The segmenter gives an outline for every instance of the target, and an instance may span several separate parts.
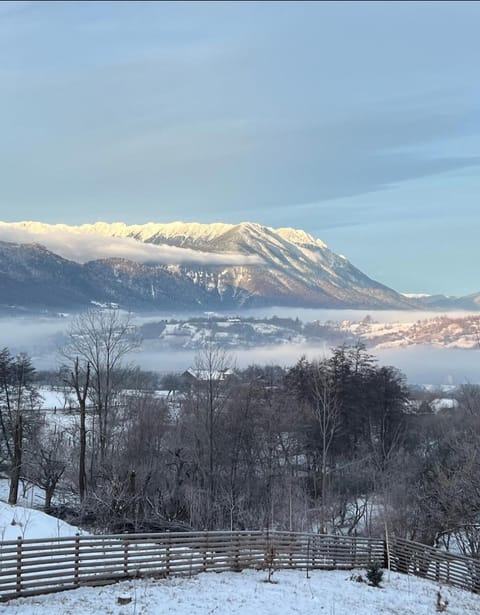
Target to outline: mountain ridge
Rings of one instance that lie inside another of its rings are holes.
[[[300,229],[282,227],[278,229],[252,222],[235,224],[219,223],[208,224],[175,222],[166,224],[149,223],[141,225],[100,222],[75,226],[29,222],[9,223],[1,222],[0,227],[0,240],[5,232],[34,240],[27,243],[11,243],[11,251],[17,250],[17,259],[22,260],[21,251],[31,250],[31,283],[37,278],[47,280],[54,300],[55,293],[53,281],[47,271],[54,266],[63,270],[58,275],[66,289],[70,286],[74,295],[83,294],[82,305],[91,301],[115,301],[128,309],[169,308],[179,305],[218,309],[281,305],[310,307],[388,309],[406,309],[418,307],[417,303],[369,277],[357,268],[346,258],[335,253],[321,240]],[[81,265],[75,261],[60,262],[62,246],[76,241],[83,245],[86,253],[94,237],[97,250],[115,239],[117,255],[104,258],[92,258]],[[161,262],[161,249],[173,248],[179,256],[178,262]],[[143,253],[136,261],[132,256],[136,247],[150,245],[151,259]],[[22,274],[13,265],[15,259],[10,253],[11,281]],[[39,258],[39,243],[44,245],[43,264]],[[122,241],[129,241],[128,249],[122,257]],[[231,258],[229,264],[221,264],[222,256]],[[55,238],[57,251],[49,251]],[[194,262],[200,254],[204,262]],[[67,264],[72,262],[79,265],[79,269]],[[73,278],[67,281],[67,270]],[[34,273],[33,262],[39,267]],[[0,265],[2,269],[2,255],[0,250]],[[36,249],[37,259],[32,258]]]

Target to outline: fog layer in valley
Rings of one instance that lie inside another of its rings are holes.
[[[402,371],[410,384],[455,385],[467,383],[480,383],[480,351],[473,350],[433,348],[427,345],[396,349],[374,349],[370,351],[378,360],[380,365],[393,365]],[[308,359],[322,358],[330,354],[329,346],[289,345],[277,345],[277,346],[237,350],[231,355],[238,367],[246,367],[252,364],[278,364],[282,366],[292,366],[304,353]],[[195,351],[180,351],[157,354],[141,351],[135,357],[135,362],[145,369],[165,371],[183,371],[193,364]]]
[[[480,350],[468,350],[456,348],[438,348],[417,345],[404,348],[386,349],[373,349],[369,351],[378,358],[380,364],[392,365],[400,369],[407,377],[409,383],[441,385],[445,384],[480,383]],[[0,318],[0,347],[7,347],[14,353],[25,352],[30,355],[37,370],[59,367],[60,362],[58,348],[62,345],[63,335],[70,325],[71,316],[59,318],[34,317]],[[306,322],[317,320],[324,321],[363,320],[368,314],[372,319],[382,322],[412,322],[438,316],[438,312],[428,312],[300,309],[288,308],[272,308],[243,311],[241,317],[261,317],[274,316],[296,318]],[[284,366],[293,365],[304,353],[309,359],[326,357],[330,352],[329,344],[313,345],[285,344],[268,347],[237,349],[232,353],[232,357],[238,367],[245,367],[251,364],[278,364]],[[196,351],[188,350],[154,352],[145,348],[141,348],[130,355],[130,362],[145,369],[163,372],[172,371],[182,372],[192,365]],[[199,314],[170,312],[151,315],[138,315],[134,320],[138,324],[172,318],[181,319]],[[448,312],[447,317],[466,316],[466,312]]]

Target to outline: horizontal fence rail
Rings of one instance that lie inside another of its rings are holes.
[[[0,600],[5,601],[16,597],[34,595],[75,588],[80,586],[105,584],[134,577],[152,576],[189,575],[210,571],[239,571],[246,568],[263,569],[349,569],[367,567],[373,560],[386,564],[388,559],[392,570],[415,575],[480,593],[480,561],[444,552],[421,544],[391,536],[386,551],[384,539],[373,538],[274,531],[270,532],[255,531],[247,532],[212,531],[208,532],[179,532],[76,536],[50,539],[22,539],[0,542]]]
[[[22,539],[0,542],[0,600],[70,589],[85,585],[103,584],[133,577],[149,576],[164,577],[171,575],[192,575],[198,572],[272,568],[349,569],[365,566],[373,559],[383,562],[385,545],[381,539],[361,538],[285,532],[235,532],[213,531],[209,532],[181,532],[78,536],[49,539]]]
[[[391,537],[389,544],[389,553],[391,569],[403,573],[411,574],[454,586],[476,593],[480,593],[480,560],[457,555],[418,543],[397,537]]]

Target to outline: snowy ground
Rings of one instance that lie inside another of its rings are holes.
[[[99,588],[82,588],[57,594],[14,600],[0,606],[0,614],[19,615],[94,615],[99,614],[132,615],[205,615],[209,614],[226,615],[280,615],[298,613],[305,615],[400,615],[435,614],[438,586],[434,583],[395,573],[385,573],[381,590],[350,580],[351,572],[339,571],[313,571],[307,580],[305,571],[279,571],[274,573],[275,584],[265,583],[266,573],[246,570],[240,573],[204,573],[191,578],[175,578],[159,580],[133,580]],[[448,601],[447,615],[478,615],[480,608],[480,597],[454,588],[441,587],[441,596]],[[128,605],[119,605],[118,598],[132,599]]]
[[[31,505],[42,506],[44,499],[44,491],[32,486],[24,490],[20,489],[17,506],[7,504],[9,485],[8,479],[0,479],[0,541],[16,540],[19,536],[25,539],[48,538],[56,538],[60,536],[74,536],[77,532],[84,533],[79,529],[55,517],[46,514],[39,510],[32,509]]]
[[[4,502],[0,502],[0,541],[16,540],[19,536],[25,539],[46,538],[56,538],[62,536],[72,536],[81,531],[76,527],[71,525],[61,520],[38,511],[18,505],[12,506]]]

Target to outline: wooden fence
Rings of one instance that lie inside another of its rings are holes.
[[[451,585],[480,594],[480,560],[456,555],[418,543],[400,538],[392,537],[389,542],[389,556],[391,569],[400,572],[427,578],[437,582]]]
[[[392,570],[424,577],[440,583],[450,584],[480,594],[480,560],[455,555],[401,538],[391,537],[388,543],[388,554],[383,539],[285,532],[216,532],[156,533],[62,537],[53,539],[22,539],[0,542],[0,600],[64,590],[86,585],[106,584],[123,579],[145,576],[166,577],[170,575],[191,575],[206,571],[240,570],[247,568],[353,569],[365,567],[374,560],[390,565]]]
[[[146,576],[192,575],[204,571],[240,570],[246,568],[272,568],[349,569],[366,566],[370,560],[384,561],[384,542],[380,539],[280,532],[202,532],[74,536],[51,539],[20,539],[0,543],[0,600],[4,601],[12,598],[64,590],[86,585],[104,584],[133,577]]]

